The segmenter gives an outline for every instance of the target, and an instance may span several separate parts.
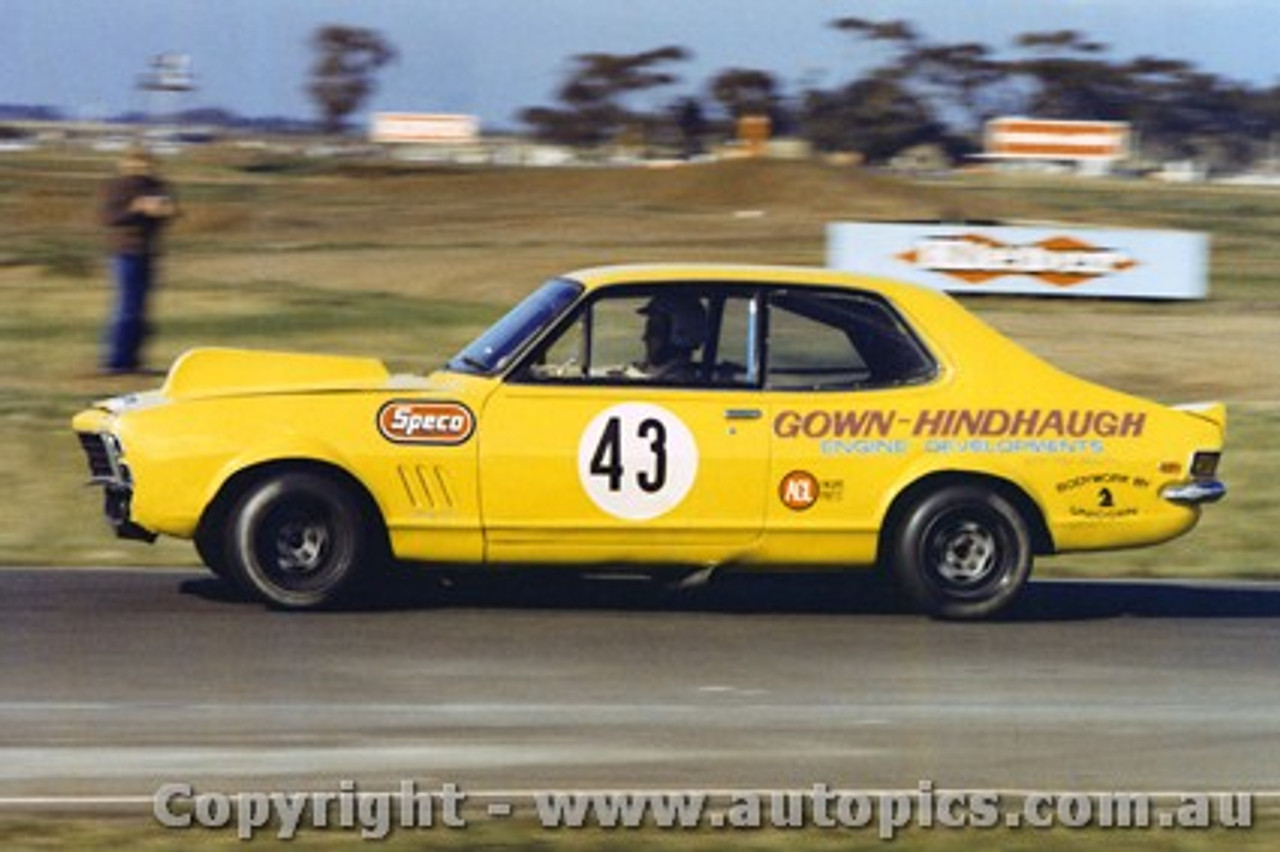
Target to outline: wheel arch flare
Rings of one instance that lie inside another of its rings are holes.
[[[1050,555],[1056,552],[1054,539],[1042,509],[1023,487],[1008,479],[992,473],[967,470],[944,470],[924,474],[896,492],[886,511],[879,530],[878,557],[881,561],[892,549],[890,543],[908,509],[927,494],[954,485],[975,485],[987,488],[1001,495],[1016,507],[1028,527],[1035,556]]]

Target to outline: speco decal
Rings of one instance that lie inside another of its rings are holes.
[[[464,443],[471,437],[475,427],[475,419],[470,409],[460,403],[401,400],[394,400],[383,405],[378,413],[377,421],[378,428],[383,437],[392,442],[401,444],[456,445]]]
[[[672,412],[662,407],[646,403],[623,403],[606,409],[590,421],[581,438],[578,451],[578,466],[580,482],[591,500],[604,512],[625,520],[642,521],[656,518],[671,511],[683,501],[696,479],[699,459],[697,444],[688,427]]]

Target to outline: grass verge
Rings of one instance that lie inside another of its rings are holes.
[[[1043,575],[1268,577],[1280,574],[1268,547],[1280,497],[1280,363],[1270,355],[1280,323],[1280,289],[1271,273],[1280,257],[1280,193],[1260,189],[976,177],[914,185],[851,170],[792,163],[735,163],[662,170],[479,170],[310,164],[307,169],[260,169],[236,153],[213,150],[170,164],[185,210],[173,233],[153,314],[158,331],[150,347],[151,363],[162,367],[190,346],[217,344],[381,356],[396,370],[429,371],[549,274],[596,263],[680,260],[821,264],[825,223],[833,220],[1054,219],[1091,224],[1208,230],[1214,242],[1212,300],[1178,305],[974,298],[969,305],[1023,344],[1071,372],[1164,402],[1222,398],[1232,410],[1223,474],[1233,492],[1190,537],[1152,550],[1042,561]],[[0,161],[0,299],[0,476],[7,498],[0,506],[0,564],[196,564],[189,544],[164,541],[152,547],[114,541],[99,518],[98,494],[82,486],[84,467],[67,420],[89,400],[154,385],[158,379],[102,379],[93,372],[110,294],[92,210],[98,183],[110,172],[109,160],[86,155],[23,154]]]

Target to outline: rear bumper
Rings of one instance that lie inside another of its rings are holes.
[[[1226,496],[1227,490],[1225,484],[1216,479],[1198,479],[1166,486],[1161,492],[1161,497],[1170,502],[1180,505],[1189,505],[1193,506],[1216,502]]]

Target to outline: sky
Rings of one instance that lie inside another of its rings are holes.
[[[683,81],[651,95],[653,107],[684,95],[703,95],[709,78],[728,67],[771,70],[790,94],[809,84],[831,87],[849,81],[888,56],[881,49],[831,29],[830,22],[842,17],[909,21],[930,42],[978,41],[1005,53],[1018,33],[1071,28],[1107,45],[1112,60],[1151,55],[1188,60],[1204,71],[1264,86],[1280,82],[1280,59],[1274,41],[1280,29],[1280,0],[0,0],[0,103],[53,106],[74,118],[96,119],[133,111],[167,111],[171,108],[220,107],[247,116],[315,117],[304,88],[313,54],[307,39],[320,25],[338,24],[376,29],[398,50],[399,60],[378,73],[378,90],[365,109],[478,114],[488,128],[517,127],[520,108],[555,103],[555,91],[572,67],[572,55],[590,52],[632,53],[672,44],[690,49],[693,59],[670,66]],[[143,94],[135,84],[152,57],[165,52],[190,55],[197,89],[167,101]]]

